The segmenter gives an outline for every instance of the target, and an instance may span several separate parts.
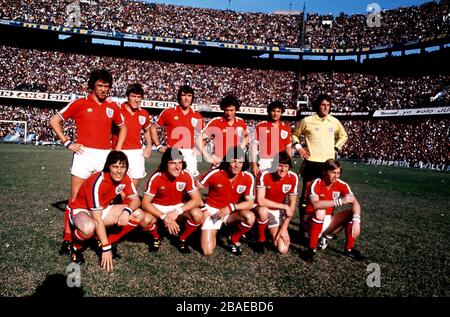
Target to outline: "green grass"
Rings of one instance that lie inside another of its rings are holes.
[[[352,262],[341,254],[345,241],[342,233],[330,244],[329,248],[318,254],[316,262],[309,266],[298,257],[303,247],[298,240],[298,217],[290,227],[292,246],[288,255],[281,256],[272,251],[258,256],[247,243],[243,245],[243,256],[236,258],[219,245],[211,257],[202,256],[197,249],[187,256],[181,255],[166,237],[158,254],[148,254],[146,244],[130,238],[118,246],[123,259],[116,261],[113,273],[101,271],[95,253],[89,249],[85,252],[86,262],[81,268],[81,285],[84,296],[136,296],[167,297],[200,296],[226,297],[230,296],[287,297],[322,296],[450,296],[450,252],[448,245],[450,222],[450,173],[388,167],[369,166],[358,163],[344,162],[343,179],[348,182],[359,199],[363,208],[362,233],[356,245],[369,259],[362,263]],[[69,258],[59,256],[57,252],[62,238],[63,212],[51,204],[67,199],[70,187],[70,153],[63,148],[0,144],[0,296],[28,296],[38,293],[55,282],[64,283]],[[381,287],[369,288],[366,283],[368,263],[378,263],[381,269]],[[150,172],[158,165],[160,156],[153,152],[146,169]],[[143,194],[144,181],[138,191]],[[295,171],[300,167],[296,161]]]

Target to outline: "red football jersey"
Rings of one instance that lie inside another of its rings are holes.
[[[256,124],[256,139],[259,145],[259,156],[264,159],[273,158],[275,154],[286,150],[286,146],[291,143],[291,128],[286,124],[281,121],[279,126],[274,126],[272,122],[268,121],[264,121]]]
[[[208,189],[208,193],[205,201],[209,206],[220,209],[229,205],[230,203],[235,204],[245,200],[245,196],[254,197],[255,193],[255,182],[252,174],[244,171],[238,174],[232,182],[225,171],[217,168],[216,168],[199,177],[199,182],[201,186]]]
[[[274,173],[270,173],[266,171],[260,174],[258,178],[258,182],[257,187],[264,187],[266,190],[265,194],[265,198],[277,203],[285,204],[286,195],[297,195],[298,187],[298,176],[290,170],[283,178],[277,180],[274,177]]]
[[[344,197],[350,194],[354,195],[353,194],[348,184],[339,179],[334,183],[332,183],[330,188],[328,188],[324,181],[320,178],[317,178],[308,185],[307,190],[307,204],[305,212],[310,213],[314,211],[314,208],[310,201],[310,197],[314,196],[319,198],[319,200],[331,200],[336,199],[340,197]],[[332,215],[334,207],[329,207],[331,208],[326,208],[326,215]]]
[[[174,108],[168,108],[163,110],[156,121],[156,124],[161,127],[165,126],[167,130],[167,143],[169,147],[176,147],[182,149],[193,149],[195,145],[194,140],[195,132],[200,133],[203,127],[203,118],[199,112],[195,111],[191,108],[189,108],[189,112],[185,115],[182,111],[181,106],[179,105]]]
[[[127,110],[125,104],[121,104],[119,107],[127,128],[127,134],[122,149],[127,150],[142,149],[141,133],[142,129],[150,128],[151,124],[148,112],[145,110],[140,108],[136,111],[131,113]],[[119,132],[117,128],[113,127],[113,149],[116,146]]]
[[[165,172],[155,172],[149,179],[146,186],[145,194],[154,197],[151,203],[167,206],[176,205],[184,201],[184,195],[197,190],[192,175],[187,170],[183,170],[179,176],[173,180],[169,179]]]
[[[69,207],[72,209],[80,209],[99,210],[104,209],[109,206],[115,197],[123,191],[128,198],[132,198],[138,195],[130,177],[129,177],[127,173],[120,183],[114,183],[108,172],[96,172],[87,178],[82,184],[74,201],[69,202]]]
[[[104,101],[101,105],[94,101],[92,94],[90,94],[84,98],[80,98],[70,103],[58,113],[62,120],[74,119],[77,129],[77,138],[76,142],[82,144],[87,147],[98,149],[111,149],[111,133],[113,123],[118,126],[124,125],[124,121],[120,114],[117,103]]]
[[[214,118],[207,124],[202,132],[204,137],[213,138],[214,140],[214,152],[215,156],[221,159],[223,158],[229,148],[233,147],[238,146],[243,142],[244,138],[248,133],[247,125],[243,119],[236,117],[233,124],[231,126],[222,116]]]

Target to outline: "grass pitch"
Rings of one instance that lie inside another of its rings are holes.
[[[370,297],[393,296],[450,296],[450,250],[448,246],[450,223],[450,173],[400,168],[367,166],[359,163],[344,162],[343,180],[349,183],[362,205],[362,233],[356,245],[369,259],[359,264],[343,256],[344,236],[341,232],[327,249],[319,253],[315,263],[308,265],[299,258],[299,251],[305,247],[298,240],[298,218],[294,218],[290,228],[292,245],[289,253],[285,257],[269,250],[263,255],[255,254],[249,244],[243,243],[243,255],[238,258],[219,246],[211,257],[202,256],[197,247],[190,255],[181,255],[166,237],[159,253],[149,255],[146,245],[131,237],[118,246],[123,259],[115,261],[114,271],[110,274],[101,270],[95,253],[91,250],[85,251],[86,263],[81,266],[81,288],[70,289],[71,293],[85,296],[178,297],[292,297],[329,296],[365,296]],[[70,152],[61,147],[42,147],[0,144],[0,296],[28,296],[69,291],[65,284],[69,258],[59,256],[58,251],[62,236],[64,205],[57,203],[67,199],[70,187]],[[367,283],[374,271],[373,265],[380,268],[380,287],[369,287]],[[147,164],[147,172],[154,170],[159,163],[160,154],[153,153]],[[144,181],[138,191],[143,194]],[[295,172],[300,167],[297,161]]]

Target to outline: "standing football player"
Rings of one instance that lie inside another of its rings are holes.
[[[102,170],[104,164],[107,156],[112,149],[111,136],[113,123],[119,128],[118,140],[114,149],[120,151],[125,140],[127,132],[126,126],[118,108],[117,104],[108,101],[107,96],[114,80],[108,70],[100,69],[91,71],[88,83],[88,87],[92,92],[85,97],[78,98],[56,113],[50,120],[50,125],[66,148],[73,152],[73,156],[71,170],[71,192],[70,201],[74,200],[81,185],[92,173]],[[69,223],[68,214],[66,211],[64,221],[64,233],[63,242],[60,249],[60,254],[69,253],[72,241],[72,232]],[[77,140],[70,140],[64,133],[62,122],[69,119],[74,119],[77,131]]]
[[[141,179],[146,176],[145,167],[145,159],[149,159],[152,146],[150,134],[150,128],[151,124],[148,112],[140,107],[141,102],[144,95],[144,90],[140,84],[130,84],[126,91],[127,101],[119,106],[127,128],[127,134],[121,150],[127,155],[130,166],[128,172],[132,179],[135,187],[138,188]],[[118,141],[118,130],[115,126],[113,129],[113,145],[116,145]],[[146,143],[145,149],[143,147],[141,137],[141,131],[144,130],[144,136]]]
[[[191,108],[194,98],[194,89],[187,85],[183,85],[179,89],[177,96],[178,104],[175,108],[170,108],[163,110],[156,121],[151,127],[151,136],[156,148],[159,152],[163,153],[169,148],[177,147],[182,153],[188,169],[191,174],[195,177],[199,174],[197,167],[197,153],[195,147],[195,142],[196,136],[200,134],[203,127],[203,118],[200,113]],[[158,127],[163,127],[164,125],[167,130],[167,146],[163,146],[160,141],[158,135]]]

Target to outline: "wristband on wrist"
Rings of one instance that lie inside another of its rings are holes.
[[[107,252],[111,251],[112,247],[111,244],[108,244],[103,246],[102,244],[102,252],[105,253],[103,252]]]
[[[359,214],[354,214],[352,220],[352,221],[356,221],[360,223],[361,222],[361,218]]]
[[[236,208],[234,204],[230,203],[229,206],[230,211],[233,212],[237,209]]]
[[[162,220],[164,220],[166,218],[167,214],[162,214],[162,212],[159,218]]]
[[[334,201],[334,206],[342,206],[342,199],[340,198],[332,200]]]
[[[68,139],[64,142],[64,146],[67,148],[69,148],[69,147],[73,142],[69,139]]]
[[[130,207],[129,207],[124,207],[122,211],[125,211],[129,213],[130,216],[133,211]]]
[[[302,147],[300,143],[296,143],[294,147],[295,147],[296,150],[300,150]]]
[[[156,149],[158,152],[161,147],[162,149],[162,145],[160,144],[156,146]]]
[[[184,211],[183,210],[180,206],[176,207],[175,209],[179,215],[183,214]]]

